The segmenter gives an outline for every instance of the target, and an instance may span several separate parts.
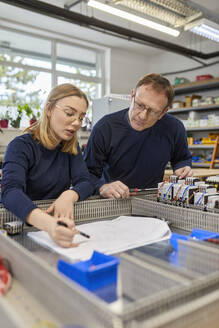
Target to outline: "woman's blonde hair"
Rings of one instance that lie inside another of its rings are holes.
[[[85,93],[75,86],[69,83],[65,83],[57,86],[52,89],[49,94],[42,112],[41,118],[37,122],[33,124],[29,127],[24,130],[24,132],[28,132],[32,134],[34,138],[38,140],[43,146],[49,149],[53,149],[57,142],[56,136],[50,128],[50,120],[48,115],[48,111],[55,105],[57,101],[63,98],[70,96],[75,96],[84,99],[88,107],[89,103]],[[75,133],[72,139],[68,141],[62,141],[62,151],[70,153],[76,155],[77,153],[77,145],[78,143],[77,138],[77,134]]]

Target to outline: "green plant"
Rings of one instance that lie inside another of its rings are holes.
[[[17,128],[21,127],[20,126],[20,122],[22,117],[23,111],[24,110],[22,106],[18,105],[17,108],[17,114],[16,118],[9,116],[9,120],[12,127]]]
[[[23,107],[22,107],[26,114],[30,119],[31,120],[35,120],[39,119],[40,115],[40,113],[39,106],[35,106],[37,107],[33,110],[28,104],[24,104]]]

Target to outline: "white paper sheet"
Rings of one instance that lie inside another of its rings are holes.
[[[116,219],[108,221],[100,221],[81,225],[77,225],[77,229],[90,235],[90,239],[85,238],[80,235],[76,235],[74,238],[74,242],[80,243],[78,247],[65,249],[59,246],[53,242],[48,234],[44,231],[34,232],[29,232],[28,236],[41,245],[51,248],[56,252],[70,258],[72,260],[85,260],[90,258],[94,250],[108,254],[116,253],[166,239],[170,238],[171,232],[167,224],[164,222],[158,219],[143,217],[121,216]]]

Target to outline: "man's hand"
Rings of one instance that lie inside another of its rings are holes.
[[[69,190],[65,191],[56,199],[46,211],[46,213],[51,214],[56,218],[67,218],[73,220],[74,220],[74,212],[73,207],[74,209],[74,204],[79,198],[79,197],[78,193],[73,190]]]
[[[173,174],[178,176],[180,178],[178,179],[182,179],[184,178],[193,176],[193,173],[191,167],[187,166],[180,168],[174,171]]]
[[[116,181],[114,182],[102,185],[99,190],[101,196],[105,198],[117,198],[115,199],[124,198],[128,198],[129,196],[129,188],[125,184],[120,181]]]

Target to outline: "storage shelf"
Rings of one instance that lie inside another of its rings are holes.
[[[198,111],[212,110],[216,111],[214,110],[219,110],[219,104],[213,105],[206,105],[194,107],[188,107],[173,109],[169,110],[168,113],[172,114],[183,113],[183,112]]]
[[[219,88],[219,78],[214,78],[206,80],[183,84],[175,87],[174,88],[175,95],[182,95],[191,94],[196,91],[198,92],[217,89],[218,92]],[[210,104],[194,107],[186,107],[174,109],[169,110],[169,113],[175,115],[184,113],[188,113],[192,111],[196,112],[203,111],[210,111],[217,112],[219,109],[219,104]],[[204,127],[187,127],[186,130],[188,132],[219,132],[219,126],[206,126]],[[214,149],[214,144],[209,145],[207,144],[203,145],[196,144],[198,145],[190,145],[189,148],[197,151],[199,149],[207,150],[208,149]],[[199,163],[193,162],[191,167],[204,168],[210,168],[210,163]],[[219,168],[219,165],[216,165],[216,168]]]
[[[182,84],[184,85],[174,87],[175,95],[183,94],[187,93],[191,93],[195,91],[202,91],[206,90],[215,89],[219,88],[219,78],[215,78],[215,79],[204,80],[202,81],[198,81],[190,83]]]
[[[189,145],[189,149],[212,149],[216,146],[213,144],[207,145],[199,144],[201,145],[197,144],[198,145],[194,144],[196,145]]]
[[[210,167],[210,163],[200,163],[192,162],[192,167]]]
[[[186,128],[186,131],[190,132],[195,131],[219,131],[219,126],[215,126],[213,127],[202,127],[190,128]]]
[[[200,163],[192,162],[192,168],[196,168],[194,167],[199,168],[209,168],[210,170],[210,163]],[[215,166],[214,164],[214,169],[219,169],[219,165],[217,163]],[[216,172],[215,175],[217,174]]]

